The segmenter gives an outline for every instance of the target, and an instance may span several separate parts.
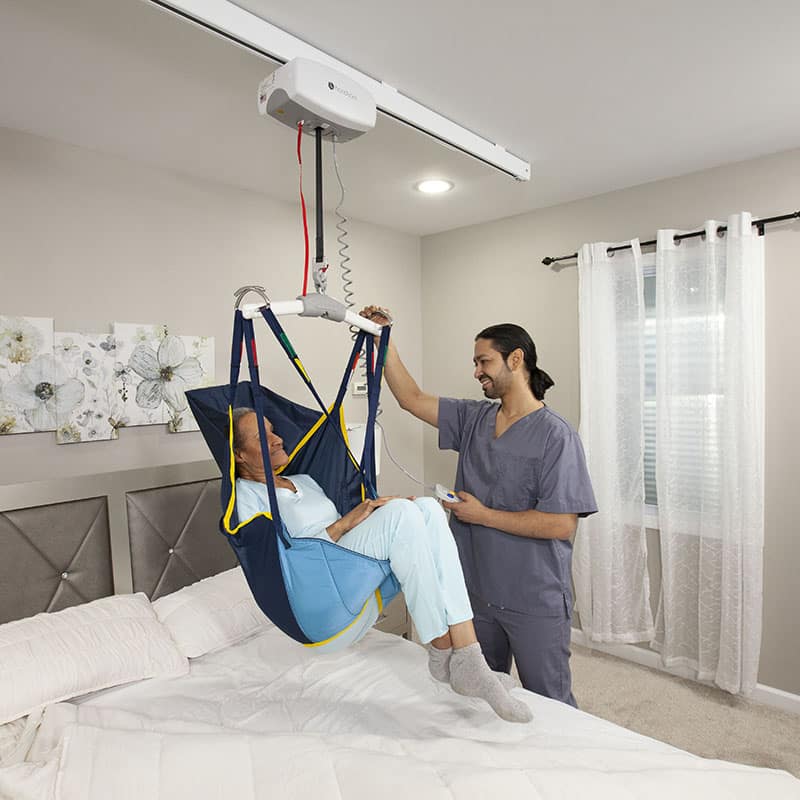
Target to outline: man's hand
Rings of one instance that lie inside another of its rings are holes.
[[[438,427],[438,417],[439,397],[423,392],[408,372],[401,360],[393,341],[389,340],[384,367],[384,376],[391,391],[401,408],[434,427]],[[360,311],[360,315],[381,326],[390,325],[393,321],[389,309],[369,304]],[[379,343],[379,337],[375,336],[375,343]]]
[[[459,521],[469,524],[475,524],[521,537],[543,539],[568,539],[574,534],[577,524],[577,516],[573,514],[542,512],[534,509],[521,511],[504,511],[489,508],[468,492],[460,491],[456,493],[462,502],[456,503],[442,502],[443,507],[451,511]]]
[[[391,313],[388,309],[374,305],[367,305],[358,313],[362,316],[382,326],[392,323],[393,319],[392,318]]]
[[[460,491],[455,494],[460,498],[461,502],[457,503],[442,502],[443,507],[451,511],[459,521],[469,524],[485,525],[487,522],[487,515],[490,510],[473,495],[464,491]]]

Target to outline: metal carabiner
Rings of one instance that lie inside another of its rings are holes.
[[[246,285],[241,287],[234,292],[234,296],[236,299],[235,310],[238,310],[241,303],[246,294],[250,292],[255,292],[261,296],[266,306],[270,306],[270,299],[267,295],[263,286],[253,285]]]

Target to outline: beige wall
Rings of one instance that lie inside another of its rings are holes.
[[[0,128],[0,314],[54,317],[56,330],[110,331],[112,322],[166,322],[178,333],[215,336],[217,379],[227,380],[234,290],[244,283],[261,283],[275,299],[291,299],[300,293],[302,276],[302,229],[297,207],[253,193],[186,177]],[[0,483],[4,484],[199,460],[210,457],[199,433],[167,434],[165,425],[121,430],[119,441],[58,446],[52,432],[0,437]],[[389,298],[404,328],[407,356],[418,372],[421,368],[420,261],[419,238],[352,221],[350,243],[356,298],[360,303]],[[351,347],[348,329],[325,321],[287,318],[285,327],[324,398],[332,399]],[[315,404],[262,322],[259,332],[262,368],[267,384],[310,406]],[[422,433],[394,408],[387,408],[383,418],[394,454],[411,472],[422,472]],[[388,492],[414,492],[414,486],[383,458],[381,490]],[[362,421],[366,412],[366,400],[352,397],[346,404],[347,418]],[[342,297],[335,262],[330,271],[329,294]],[[326,245],[333,253],[333,221],[326,221]]]
[[[168,322],[179,332],[215,335],[217,376],[226,377],[233,290],[243,283],[263,283],[275,297],[290,298],[300,291],[301,233],[297,209],[264,196],[182,176],[0,128],[0,314],[55,317],[57,330],[109,330],[111,322]],[[390,305],[398,321],[394,335],[412,374],[421,375],[429,392],[479,398],[471,367],[472,336],[485,325],[508,319],[525,325],[535,337],[542,365],[557,381],[547,400],[576,425],[579,412],[577,278],[574,266],[555,271],[541,266],[541,258],[571,253],[584,241],[650,237],[658,227],[694,228],[704,220],[746,208],[761,217],[798,208],[800,150],[665,181],[423,239],[421,275],[419,238],[356,222],[351,223],[351,248],[358,301]],[[800,636],[793,577],[800,573],[800,548],[795,539],[800,501],[795,485],[800,435],[793,407],[798,397],[796,307],[800,289],[800,225],[771,228],[767,241],[767,473],[764,626],[760,683],[800,694]],[[0,437],[0,484],[12,483],[199,460],[209,457],[199,433],[170,435],[162,426],[122,430],[119,441],[58,446],[52,433]],[[325,397],[337,384],[348,344],[345,330],[322,321],[292,319],[285,326]],[[415,475],[422,473],[423,426],[402,414],[386,392],[383,418],[393,455]],[[260,347],[270,386],[310,405],[311,401],[265,333]],[[434,433],[425,432],[425,480],[452,483],[455,458],[436,449]],[[381,488],[385,492],[420,492],[383,454]],[[348,418],[363,419],[363,399],[348,400]],[[340,295],[332,277],[330,294]]]
[[[548,402],[577,426],[579,411],[579,371],[577,269],[570,265],[557,271],[540,264],[543,257],[570,254],[583,242],[652,238],[657,228],[697,229],[705,219],[725,219],[729,213],[749,209],[757,218],[796,211],[800,205],[800,149],[773,156],[628,189],[503,220],[423,238],[423,384],[434,393],[480,398],[479,385],[472,379],[471,355],[473,335],[488,323],[514,321],[529,329],[537,345],[541,366],[552,375],[557,384],[548,394]],[[800,434],[796,410],[799,393],[800,340],[797,307],[800,296],[800,223],[768,228],[766,246],[766,513],[763,636],[759,683],[800,694],[800,631],[796,579],[800,571],[800,493],[797,489]],[[425,433],[426,480],[452,484],[455,462],[453,454],[438,452],[433,431]]]

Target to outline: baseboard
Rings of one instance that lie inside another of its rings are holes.
[[[589,642],[584,632],[573,628],[571,634],[572,643],[581,646],[586,647],[663,672],[680,677],[695,680],[690,670],[683,668],[668,668],[663,666],[657,652],[629,644],[609,644]],[[800,695],[790,693],[773,687],[757,684],[753,692],[747,699],[753,702],[769,706],[800,715]],[[710,682],[698,681],[705,685],[714,686]]]
[[[757,684],[750,698],[754,702],[769,706],[800,715],[800,695],[791,693],[772,687],[761,684]]]

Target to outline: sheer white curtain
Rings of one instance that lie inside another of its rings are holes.
[[[753,232],[749,213],[731,216],[724,238],[717,235],[718,222],[707,222],[705,237],[674,242],[675,231],[659,231],[656,260],[657,372],[657,418],[656,477],[662,565],[662,585],[653,644],[666,666],[682,666],[694,670],[699,679],[710,680],[732,693],[749,693],[756,685],[761,633],[764,461],[764,240]]]
[[[643,515],[644,503],[644,328],[645,316],[641,252],[638,240],[633,240],[631,249],[607,254],[608,243],[585,245],[579,250],[581,410],[580,432],[600,513],[581,520],[575,542],[573,570],[581,628],[592,642],[628,642],[649,641],[653,635]]]

